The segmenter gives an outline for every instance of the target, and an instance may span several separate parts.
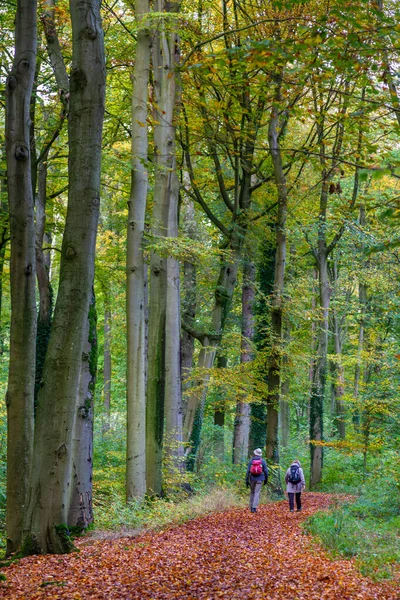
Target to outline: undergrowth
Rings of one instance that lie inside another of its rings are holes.
[[[188,520],[213,512],[220,512],[244,505],[246,500],[244,496],[232,489],[216,487],[207,492],[204,491],[185,499],[181,498],[155,498],[143,502],[137,501],[126,504],[119,495],[109,497],[107,503],[97,500],[95,504],[96,516],[96,529],[101,530],[136,533],[143,530],[159,529],[169,525],[179,525]]]
[[[314,536],[334,556],[342,556],[355,559],[357,565],[361,572],[375,580],[391,578],[399,571],[400,559],[400,510],[398,481],[396,473],[387,473],[383,477],[378,474],[366,481],[360,495],[354,503],[344,505],[327,512],[319,512],[308,519],[304,525],[305,530]]]

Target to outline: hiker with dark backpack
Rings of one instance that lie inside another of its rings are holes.
[[[246,476],[246,487],[250,487],[250,509],[252,513],[257,512],[257,508],[259,501],[261,488],[263,484],[266,485],[268,481],[268,469],[265,461],[262,457],[262,450],[258,448],[254,450],[254,456],[249,460]]]
[[[297,511],[301,511],[302,507],[301,502],[301,493],[305,486],[305,480],[303,471],[300,465],[300,463],[296,458],[288,469],[285,476],[285,481],[287,485],[287,489],[286,490],[288,495],[290,512],[294,512],[294,498],[296,499],[296,503]]]

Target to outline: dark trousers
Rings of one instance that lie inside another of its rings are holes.
[[[288,492],[289,504],[289,506],[290,510],[294,510],[294,495],[296,498],[296,504],[297,510],[300,510],[301,508],[301,492],[292,493]]]

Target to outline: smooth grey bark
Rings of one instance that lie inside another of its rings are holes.
[[[110,430],[111,392],[112,363],[111,346],[111,312],[107,298],[105,304],[103,332],[104,330],[103,373],[103,399],[104,417],[102,429],[103,434]]]
[[[241,363],[244,364],[252,361],[254,357],[253,345],[254,341],[254,308],[253,308],[255,296],[255,264],[246,259],[243,266],[242,307],[241,338]],[[250,404],[243,398],[239,398],[236,403],[236,407],[233,442],[233,464],[241,464],[247,460],[249,448],[250,418]]]
[[[97,341],[97,318],[94,288],[84,333],[84,342],[83,349],[75,432],[73,443],[72,475],[70,488],[71,493],[67,525],[75,531],[84,531],[93,520],[92,487],[93,459],[93,422],[95,387],[96,382],[98,350]]]
[[[127,248],[126,271],[127,282],[126,303],[127,333],[127,432],[126,477],[126,499],[143,498],[146,492],[146,376],[145,313],[146,309],[145,292],[145,265],[143,249],[143,242],[148,185],[148,143],[147,110],[151,46],[151,38],[146,17],[149,11],[149,0],[136,0],[135,7],[138,28],[135,64],[133,76],[132,107],[132,166],[127,235]]]
[[[287,208],[287,190],[278,135],[279,117],[279,107],[281,100],[280,86],[278,83],[275,101],[271,113],[268,133],[269,145],[273,166],[278,198],[278,208],[276,224],[276,245],[274,279],[271,307],[271,346],[268,369],[267,431],[266,446],[266,459],[271,461],[279,467],[279,440],[278,427],[279,421],[278,416],[281,388],[282,340],[282,320],[284,284],[286,260],[286,230]],[[271,475],[271,485],[276,493],[282,494],[279,468]]]
[[[91,299],[94,274],[94,257],[100,198],[100,169],[102,126],[104,113],[105,67],[103,36],[100,15],[100,2],[96,0],[71,0],[70,6],[72,23],[73,53],[70,87],[69,142],[69,186],[67,214],[61,252],[60,283],[43,374],[43,385],[39,391],[28,507],[24,528],[23,552],[27,554],[38,553],[62,553],[71,550],[71,542],[66,529],[69,507],[71,483],[73,448],[86,323]]]
[[[166,439],[165,454],[168,464],[176,469],[181,470],[184,466],[183,459],[184,455],[183,436],[181,362],[181,333],[180,329],[181,321],[180,298],[180,272],[178,260],[168,255],[166,264],[167,278],[166,301],[165,363],[165,435]],[[168,219],[168,238],[178,238],[178,217],[179,183],[175,164],[173,169]]]
[[[175,126],[174,122],[176,99],[176,67],[178,63],[179,41],[176,30],[176,16],[179,9],[179,3],[168,3],[163,0],[155,0],[154,11],[159,14],[154,33],[153,44],[154,94],[156,103],[155,112],[154,142],[155,154],[155,172],[152,233],[155,237],[163,237],[167,236],[172,188],[175,184],[174,180],[175,158]],[[165,405],[166,298],[167,294],[167,259],[154,250],[150,257],[150,275],[148,369],[148,376],[146,394],[146,471],[147,493],[159,495],[162,491],[162,463]],[[173,19],[160,17],[162,12]]]
[[[18,0],[15,24],[15,54],[12,68],[6,83],[6,150],[11,248],[10,269],[11,306],[10,357],[6,400],[7,408],[7,505],[6,510],[7,554],[20,549],[29,481],[29,469],[31,461],[33,444],[36,317],[35,281],[36,277],[34,203],[31,178],[30,135],[30,101],[33,87],[36,62],[36,0]]]

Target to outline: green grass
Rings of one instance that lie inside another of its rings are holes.
[[[328,512],[319,512],[308,519],[304,525],[305,530],[316,538],[334,557],[339,555],[349,558],[355,558],[358,567],[362,573],[376,580],[392,578],[395,570],[399,568],[400,558],[400,507],[395,501],[397,491],[395,487],[391,489],[376,486],[365,491],[362,496],[353,503]]]
[[[245,506],[248,497],[240,494],[231,488],[216,487],[206,492],[201,492],[191,497],[170,499],[157,498],[142,502],[132,502],[127,505],[118,493],[113,496],[109,494],[107,502],[96,500],[95,507],[96,520],[95,524],[96,530],[114,531],[120,534],[126,532],[140,533],[142,531],[160,529],[166,526],[177,525],[181,524],[188,520],[214,512],[221,512],[236,507]]]

